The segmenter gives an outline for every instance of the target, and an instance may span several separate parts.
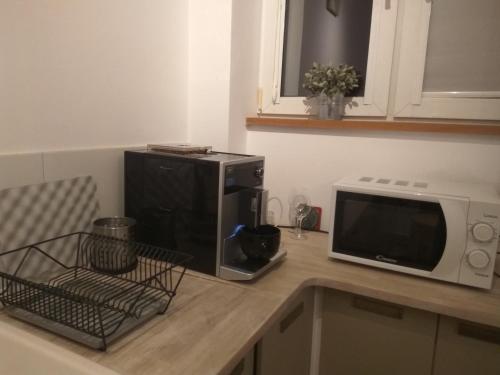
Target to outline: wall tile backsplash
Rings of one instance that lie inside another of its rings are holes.
[[[94,220],[99,216],[99,204],[97,198],[97,187],[91,176],[75,178],[13,188],[0,191],[0,236],[2,250],[9,250],[57,236],[80,231],[90,231]]]

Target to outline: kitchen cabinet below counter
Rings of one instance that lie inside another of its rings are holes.
[[[327,289],[324,289],[321,337],[320,366],[319,375],[328,375],[332,374],[341,375],[380,375],[395,374],[416,375],[431,374],[437,321],[436,314],[396,305],[373,299]]]
[[[496,375],[500,374],[500,329],[471,323],[457,319],[441,316],[439,322],[436,344],[435,362],[433,375],[469,375],[473,374],[488,375]]]
[[[264,335],[256,347],[255,374],[260,375],[286,374],[291,375],[317,374],[322,375],[381,375],[394,374],[417,375],[470,375],[474,374],[489,375],[498,375],[500,368],[500,329],[460,320],[417,309],[327,288],[316,287],[305,289],[287,304],[288,308],[280,314],[279,319]]]
[[[314,301],[314,288],[307,288],[288,306],[290,306],[281,316],[278,322],[270,328],[257,345],[256,375],[275,375],[279,374],[294,375],[298,375],[309,374],[311,357]]]

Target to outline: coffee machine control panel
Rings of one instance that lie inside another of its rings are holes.
[[[255,176],[258,178],[263,179],[264,173],[264,168],[262,167],[257,167],[255,170]]]
[[[262,160],[253,162],[230,165],[225,166],[224,183],[225,190],[231,190],[244,187],[249,188],[262,186],[264,175],[264,163]]]

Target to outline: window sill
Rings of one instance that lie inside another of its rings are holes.
[[[340,129],[353,130],[396,132],[412,132],[462,134],[500,136],[500,125],[488,125],[477,123],[446,123],[440,122],[436,123],[426,122],[398,121],[379,121],[354,119],[334,120],[323,120],[304,118],[253,117],[246,117],[246,123],[247,127],[252,127],[257,126],[261,127],[313,129],[327,129],[336,130]]]

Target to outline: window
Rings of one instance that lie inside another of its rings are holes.
[[[306,99],[302,84],[304,73],[311,67],[313,62],[338,64],[343,63],[353,65],[362,76],[362,85],[348,103],[346,110],[347,116],[386,116],[387,109],[398,4],[398,0],[265,0],[263,4],[263,25],[260,79],[261,94],[258,111],[263,114],[278,114],[301,115],[315,113],[315,102]]]
[[[494,120],[500,119],[500,74],[498,70],[500,66],[500,25],[498,21],[500,14],[500,2],[496,0],[477,0],[472,2],[467,0],[417,0],[404,2],[402,18],[401,45],[397,86],[395,101],[395,117],[425,117]]]
[[[290,0],[286,2],[283,54],[281,78],[281,95],[287,97],[307,96],[307,92],[303,87],[304,74],[315,62],[340,64],[344,63],[355,66],[361,77],[366,77],[371,20],[373,0],[348,0],[341,3],[335,0],[331,2],[320,0]],[[364,80],[361,78],[361,85],[354,94],[364,96]],[[332,4],[332,8],[328,9],[328,4]]]

